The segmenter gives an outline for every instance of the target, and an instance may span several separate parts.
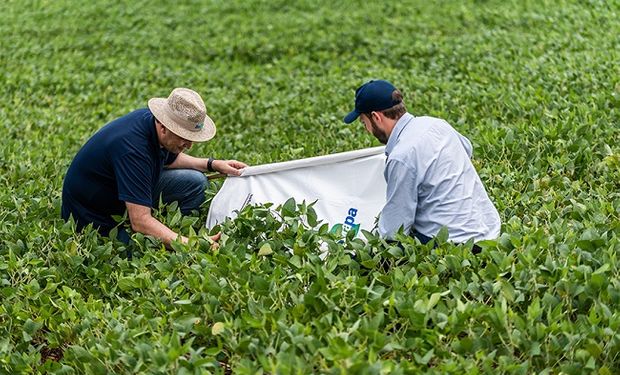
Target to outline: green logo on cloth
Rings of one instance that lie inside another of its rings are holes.
[[[201,131],[204,126],[204,123],[198,123],[195,127],[195,129],[200,129]]]

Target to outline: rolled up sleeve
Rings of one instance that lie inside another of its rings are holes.
[[[415,170],[399,160],[390,160],[386,166],[385,175],[387,182],[386,203],[380,215],[378,227],[380,235],[387,239],[393,239],[401,226],[404,228],[405,233],[409,233],[414,224],[418,197],[418,189]]]

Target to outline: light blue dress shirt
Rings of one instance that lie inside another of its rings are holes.
[[[397,122],[389,138],[386,148],[387,159],[384,174],[387,183],[386,204],[381,213],[378,225],[379,232],[384,238],[392,239],[400,227],[404,226],[405,233],[410,233],[414,230],[428,237],[434,237],[444,225],[448,231],[450,240],[457,243],[467,242],[471,238],[475,241],[498,238],[501,225],[499,214],[490,200],[480,179],[470,159],[473,151],[471,142],[459,133],[444,120],[427,116],[419,117],[406,113]]]

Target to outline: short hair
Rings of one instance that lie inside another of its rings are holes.
[[[403,102],[403,97],[401,92],[397,89],[392,92],[392,102],[396,104],[391,107],[377,112],[380,112],[390,119],[397,120],[405,114],[407,110]],[[370,113],[365,113],[366,117],[371,118]]]
[[[403,102],[403,98],[402,93],[398,90],[394,90],[392,93],[392,102],[399,102],[392,107],[381,111],[386,117],[397,121],[400,117],[406,113],[406,108]]]

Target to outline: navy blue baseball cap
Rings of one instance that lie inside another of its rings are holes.
[[[400,100],[394,101],[392,99],[392,94],[396,89],[390,82],[383,80],[371,80],[362,85],[356,90],[355,99],[355,106],[354,110],[344,117],[344,122],[348,124],[353,122],[363,113],[369,113],[373,111],[382,111],[402,102]]]

